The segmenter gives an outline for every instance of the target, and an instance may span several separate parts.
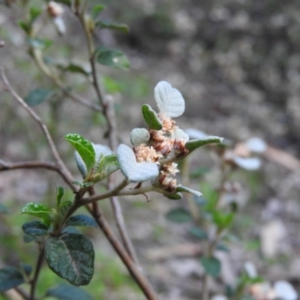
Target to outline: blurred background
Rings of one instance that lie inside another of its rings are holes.
[[[168,0],[100,1],[108,7],[100,15],[101,19],[128,24],[130,31],[125,33],[104,29],[95,33],[96,44],[110,48],[118,48],[125,52],[132,66],[127,72],[99,65],[98,71],[105,91],[115,102],[120,141],[129,145],[129,133],[133,128],[145,126],[141,113],[141,104],[148,103],[154,107],[153,89],[158,81],[165,80],[181,91],[186,101],[186,112],[175,121],[183,130],[190,128],[226,138],[233,146],[254,137],[260,138],[269,150],[260,155],[261,166],[257,171],[237,170],[230,178],[230,183],[238,184],[238,191],[235,195],[239,208],[230,230],[231,239],[227,239],[226,250],[217,252],[222,264],[221,275],[210,283],[211,294],[224,294],[224,287],[235,284],[247,261],[256,266],[258,274],[271,284],[277,280],[287,280],[300,292],[300,160],[300,5],[299,1],[259,0],[190,1]],[[173,208],[188,206],[185,198],[177,202],[152,194],[149,203],[143,196],[121,199],[129,232],[143,267],[162,299],[199,299],[204,271],[199,261],[203,243],[188,233],[188,225],[172,223],[164,216]],[[0,200],[11,213],[0,215],[0,265],[17,264],[20,260],[34,265],[33,244],[24,244],[20,225],[29,219],[19,213],[25,202],[33,201],[51,204],[55,202],[55,186],[64,184],[59,178],[47,171],[18,171],[0,172]],[[40,1],[2,1],[0,5],[0,40],[6,44],[0,50],[0,64],[5,67],[10,84],[24,99],[33,90],[38,88],[56,91],[55,85],[41,72],[28,53],[28,40],[18,23],[28,17],[27,7],[45,8],[47,3]],[[34,107],[48,126],[61,153],[75,177],[80,178],[73,159],[73,151],[63,138],[68,133],[78,133],[96,143],[106,144],[106,125],[103,116],[82,106],[57,92],[54,97]],[[40,130],[28,115],[4,89],[0,82],[0,159],[11,162],[30,160],[52,160],[47,144]],[[101,234],[90,232],[97,250],[96,273],[89,289],[96,299],[144,299],[119,260]],[[54,22],[46,18],[41,18],[39,36],[54,42],[44,52],[48,59],[57,63],[74,62],[86,68],[88,54],[82,29],[73,14],[64,6],[63,20],[66,27],[64,35],[58,35]],[[209,149],[202,148],[190,157],[190,185],[197,189],[218,186],[220,178],[219,165]],[[70,73],[64,75],[64,82],[79,94],[92,101],[97,100],[86,76]],[[60,280],[49,271],[44,271],[41,280],[41,291]],[[111,219],[111,209],[108,201],[101,205]],[[89,1],[91,7],[99,1]]]

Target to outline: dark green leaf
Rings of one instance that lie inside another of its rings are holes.
[[[60,186],[58,188],[57,186],[56,198],[57,208],[59,208],[61,203],[61,201],[64,195],[64,188]]]
[[[62,69],[65,71],[66,71],[74,73],[79,73],[84,75],[87,76],[91,74],[92,73],[86,70],[81,66],[73,63],[71,63],[66,67]]]
[[[55,0],[55,2],[61,3],[67,5],[67,6],[71,6],[72,2],[71,0]]]
[[[189,212],[184,208],[176,208],[171,210],[166,214],[166,218],[170,221],[176,223],[181,223],[188,222],[192,220],[192,218]]]
[[[112,173],[119,169],[119,165],[116,154],[115,156],[114,154],[111,155],[101,156],[94,169],[95,170],[93,176],[93,182],[97,182],[107,177]]]
[[[80,234],[80,232],[76,227],[70,226],[68,226],[64,228],[62,232],[65,233],[73,233]]]
[[[145,103],[142,107],[142,113],[145,121],[149,127],[150,129],[161,130],[162,128],[162,123],[157,114],[151,107],[150,105],[146,104]]]
[[[163,195],[172,200],[178,200],[182,199],[182,194],[180,193],[166,193]]]
[[[31,28],[32,28],[31,24],[28,23],[23,21],[20,21],[19,24],[19,26],[23,29],[26,34],[30,34]]]
[[[86,215],[77,215],[69,218],[66,223],[66,226],[86,226],[97,227],[97,224],[94,219]]]
[[[93,246],[89,239],[83,235],[69,233],[71,234],[65,234],[59,237],[51,237],[47,240],[45,248],[45,257],[48,264],[49,268],[59,276],[67,280],[72,284],[77,286],[80,285],[87,285],[92,278],[94,271],[94,251]]]
[[[91,13],[92,18],[95,19],[97,18],[100,13],[101,12],[105,9],[105,5],[97,4],[99,5],[96,5],[92,8]]]
[[[50,289],[46,292],[46,296],[50,297],[54,297],[58,299],[59,300],[93,300],[93,298],[84,290],[80,288],[71,285],[65,284],[61,284],[57,286]]]
[[[66,140],[72,144],[72,145],[76,150],[79,154],[83,160],[88,170],[89,171],[95,164],[95,151],[93,146],[91,142],[85,139],[81,136],[78,134],[68,134],[63,138]]]
[[[38,239],[38,237],[37,236],[33,236],[28,234],[25,234],[23,237],[23,241],[26,243],[31,243],[29,242],[37,241]]]
[[[206,273],[211,276],[213,277],[217,277],[220,273],[221,269],[221,264],[219,260],[217,258],[213,257],[202,257],[200,260],[202,265],[204,268]]]
[[[39,221],[30,221],[32,222],[28,222],[22,225],[22,230],[23,228],[24,233],[34,236],[39,236],[46,235],[48,232],[48,227],[43,223]]]
[[[0,213],[8,213],[9,211],[1,202],[0,205]]]
[[[223,244],[219,243],[218,245],[217,243],[216,250],[217,250],[225,252],[230,252],[229,248]]]
[[[223,141],[223,138],[215,136],[209,136],[202,139],[192,140],[186,142],[185,147],[191,152],[200,147],[208,144],[215,143],[219,144],[220,143]]]
[[[116,49],[108,49],[101,47],[96,49],[96,56],[97,62],[103,65],[104,65],[121,69],[126,70],[130,67],[130,64],[127,57],[126,56],[123,51]]]
[[[108,29],[117,30],[122,32],[127,33],[129,32],[129,28],[127,24],[114,23],[107,21],[97,21],[95,25],[96,25],[96,27],[104,28]]]
[[[16,287],[21,284],[24,283],[24,279],[22,273],[17,269],[13,267],[5,267],[0,269],[0,292],[4,292],[12,288]]]
[[[201,240],[207,240],[208,238],[208,234],[202,229],[198,227],[192,227],[189,231],[193,236]]]
[[[51,221],[51,211],[45,206],[44,205],[31,202],[32,203],[28,203],[21,209],[21,213],[23,214],[27,214],[32,215],[39,218],[44,219],[42,220],[46,223],[45,224],[49,225]]]
[[[50,99],[53,94],[53,90],[42,88],[38,88],[31,91],[30,92],[24,99],[24,100],[30,107],[35,106],[49,99]]]
[[[20,266],[26,275],[29,276],[32,272],[32,268],[33,270],[32,266],[24,263],[21,263]]]
[[[231,224],[234,218],[235,214],[233,213],[224,213],[220,211],[215,211],[212,213],[213,221],[220,229],[224,229],[228,228]]]

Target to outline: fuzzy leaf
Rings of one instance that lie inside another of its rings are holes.
[[[5,267],[0,269],[0,292],[4,292],[12,288],[16,287],[24,282],[23,274],[17,269],[13,267]]]
[[[208,136],[202,139],[192,140],[186,142],[185,146],[190,152],[193,151],[198,148],[208,144],[215,143],[221,143],[223,140],[223,138],[216,136]]]
[[[145,103],[142,107],[142,113],[145,121],[149,127],[150,129],[161,130],[162,128],[162,123],[157,114],[151,107],[150,105],[146,104]]]
[[[233,161],[237,166],[246,170],[252,171],[257,170],[261,167],[261,161],[259,158],[253,157],[247,157],[247,158],[235,156],[233,159]]]
[[[63,68],[63,71],[74,73],[82,74],[86,76],[87,76],[91,74],[91,71],[86,70],[85,68],[78,64],[74,63],[70,63],[70,64]]]
[[[191,235],[192,235],[197,238],[201,240],[207,240],[208,238],[208,234],[202,229],[198,227],[191,227],[189,231]]]
[[[126,56],[123,51],[116,49],[108,49],[101,47],[100,47],[96,49],[96,58],[99,64],[106,65],[106,66],[113,67],[125,70],[128,70],[130,66],[129,60]]]
[[[44,88],[36,88],[38,89],[31,90],[29,94],[24,98],[24,100],[28,105],[32,107],[37,105],[49,99],[50,99],[53,94],[53,90]]]
[[[84,162],[88,171],[94,166],[95,162],[95,151],[93,146],[91,142],[85,139],[81,136],[78,134],[68,134],[63,138],[66,140],[72,144],[72,145],[76,150],[77,151]]]
[[[58,209],[61,203],[61,201],[64,195],[64,188],[60,186],[58,188],[57,186],[56,199],[57,207]]]
[[[171,193],[173,194],[169,193],[167,193],[163,195],[172,200],[178,200],[182,199],[182,194],[180,193]]]
[[[48,232],[48,227],[43,223],[39,221],[30,221],[32,222],[28,222],[22,225],[22,228],[24,232],[25,233],[32,236],[39,236],[46,235]]]
[[[200,261],[205,270],[205,272],[209,275],[213,277],[217,277],[220,273],[221,269],[221,264],[219,260],[217,258],[213,257],[202,257]]]
[[[189,188],[181,185],[178,185],[176,189],[176,191],[181,192],[186,192],[192,194],[197,197],[201,197],[202,195],[202,193],[200,192]]]
[[[105,5],[98,4],[96,5],[92,8],[91,13],[93,19],[96,19],[101,12],[105,9]]]
[[[59,220],[63,220],[67,214],[69,210],[72,205],[72,202],[70,201],[65,201],[61,203],[58,210],[58,214]]]
[[[143,162],[137,163],[135,155],[131,148],[123,144],[120,144],[117,150],[117,155],[121,171],[127,179],[131,182],[142,182],[156,177],[159,175],[159,171],[158,167],[155,163],[149,162]]]
[[[118,157],[114,154],[110,155],[108,155],[101,158],[101,156],[98,163],[96,164],[95,169],[93,176],[93,182],[97,182],[107,177],[114,172],[119,169],[119,164],[117,158]]]
[[[39,218],[43,219],[44,222],[48,225],[50,224],[51,220],[51,211],[45,206],[44,205],[31,202],[32,203],[28,203],[21,209],[21,213],[23,214],[27,214],[32,215]]]
[[[67,284],[61,284],[57,286],[50,289],[46,292],[46,296],[49,297],[53,297],[59,300],[93,300],[93,298],[84,290],[80,288]]]
[[[86,215],[76,215],[69,218],[66,223],[66,226],[75,226],[92,227],[96,227],[98,226],[94,219]]]
[[[93,246],[89,239],[83,235],[69,233],[71,234],[65,234],[59,237],[50,237],[47,241],[45,247],[45,257],[48,264],[49,268],[59,276],[67,280],[72,284],[77,286],[82,285],[87,285],[92,278],[94,271],[94,251]]]
[[[131,142],[134,147],[138,146],[143,143],[147,143],[148,142],[150,138],[150,134],[148,130],[144,128],[136,128],[132,130],[130,134],[130,138]]]
[[[160,81],[156,86],[154,90],[155,99],[158,107],[159,111],[164,113],[170,117],[177,117],[183,114],[183,113],[185,109],[185,102],[183,98],[181,93],[176,89],[172,87],[169,83],[165,81]]]
[[[171,210],[166,214],[166,218],[170,221],[176,223],[183,223],[188,222],[192,220],[192,218],[189,212],[184,208],[176,208]]]

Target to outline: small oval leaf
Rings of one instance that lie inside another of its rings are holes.
[[[123,51],[116,49],[108,49],[101,47],[100,47],[96,49],[96,58],[98,63],[111,67],[120,68],[118,69],[128,70],[130,66],[129,60],[126,56]]]
[[[121,171],[127,179],[131,182],[142,182],[156,177],[159,175],[159,171],[158,167],[155,163],[149,162],[143,162],[137,163],[135,155],[131,148],[121,143],[117,149],[117,155]]]
[[[70,143],[72,144],[72,145],[76,150],[77,151],[84,162],[88,171],[94,166],[95,162],[95,151],[92,143],[84,138],[78,134],[68,134],[63,138],[66,140]]]
[[[183,113],[185,109],[185,102],[183,98],[181,93],[176,89],[172,87],[169,83],[165,81],[160,81],[156,86],[154,90],[155,99],[159,110],[160,112],[164,113],[170,117],[177,117],[183,114]]]
[[[114,172],[119,169],[119,164],[117,158],[118,157],[114,154],[110,155],[107,155],[99,159],[99,162],[97,162],[95,168],[94,167],[94,172],[91,180],[94,182],[98,182],[107,177]]]
[[[146,143],[148,142],[150,138],[150,134],[148,130],[144,128],[136,128],[132,130],[130,134],[130,138],[131,142],[134,147],[138,146],[141,144]]]
[[[59,237],[51,237],[47,240],[45,248],[45,257],[48,264],[49,268],[59,276],[67,280],[72,284],[77,286],[82,285],[87,285],[92,278],[94,271],[94,251],[93,246],[90,240],[81,234],[69,233],[71,234],[65,234]]]
[[[145,121],[149,127],[150,129],[161,130],[162,128],[162,123],[157,114],[151,107],[150,105],[146,104],[145,103],[142,107],[142,113]]]
[[[30,221],[32,222],[28,222],[22,225],[22,228],[24,232],[25,233],[32,236],[39,236],[46,235],[48,232],[48,227],[43,223],[39,221]]]
[[[24,100],[30,107],[35,106],[49,99],[53,94],[54,93],[53,90],[48,89],[44,88],[39,88],[32,90],[24,99]]]
[[[17,269],[13,267],[5,267],[0,269],[0,292],[4,292],[12,288],[16,287],[21,284],[24,283],[24,279],[22,273]]]
[[[183,223],[188,222],[192,220],[192,217],[188,211],[184,208],[176,208],[171,210],[166,214],[166,218],[170,221],[176,223]]]
[[[206,273],[211,276],[213,277],[217,277],[220,273],[221,269],[221,264],[219,260],[217,258],[213,257],[202,257],[200,260],[202,265],[204,268]]]
[[[129,32],[129,28],[127,24],[115,23],[107,21],[97,21],[95,25],[96,25],[96,27],[108,29],[117,30],[122,32],[127,33]]]
[[[59,300],[93,300],[93,298],[84,290],[80,288],[67,284],[61,284],[57,286],[50,289],[46,292],[46,296],[49,297],[54,297]]]
[[[32,203],[28,203],[21,209],[21,213],[23,214],[27,214],[32,215],[39,218],[43,219],[44,222],[48,225],[50,224],[51,220],[51,211],[45,206],[44,205],[31,202]]]
[[[223,139],[222,137],[214,136],[208,136],[202,139],[192,140],[186,142],[185,147],[191,152],[200,147],[208,144],[217,143],[217,144],[222,143]]]
[[[97,224],[94,219],[86,215],[76,215],[69,218],[66,223],[66,226],[74,226],[93,227],[97,227]]]

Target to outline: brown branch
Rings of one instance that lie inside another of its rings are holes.
[[[13,163],[7,162],[0,160],[0,172],[13,170],[20,169],[46,169],[54,171],[58,173],[75,193],[77,191],[76,189],[70,180],[70,178],[66,176],[67,175],[63,172],[62,172],[58,165],[52,162],[42,161],[29,161]]]
[[[14,289],[16,292],[17,293],[26,300],[30,300],[30,296],[21,288],[19,287],[15,287]]]
[[[92,208],[86,204],[86,207],[89,212],[94,218],[99,227],[103,232],[106,237],[113,247],[127,268],[132,277],[136,282],[148,300],[155,300],[156,298],[155,292],[153,290],[151,285],[138,269],[136,265],[128,254],[123,248],[114,234],[109,225],[105,219],[97,203],[93,201]],[[92,196],[94,193],[94,189],[90,189],[89,191]]]
[[[8,91],[18,102],[30,115],[35,121],[39,126],[43,132],[49,145],[51,152],[54,157],[61,172],[62,173],[63,173],[65,178],[68,178],[68,182],[72,182],[72,176],[62,160],[54,143],[47,127],[42,121],[40,118],[27,104],[17,93],[11,86],[5,75],[4,69],[1,65],[0,68],[1,77],[5,87]]]

